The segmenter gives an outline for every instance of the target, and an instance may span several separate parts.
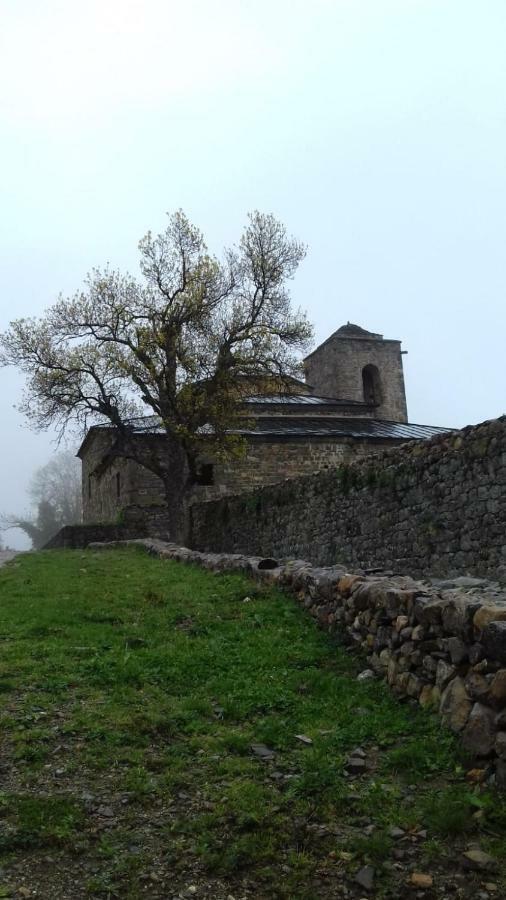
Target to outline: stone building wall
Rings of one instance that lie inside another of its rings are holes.
[[[250,440],[243,456],[225,463],[217,461],[214,465],[214,485],[195,486],[192,502],[200,502],[278,482],[282,480],[329,469],[370,453],[381,452],[389,442],[369,442],[346,439],[335,440],[316,438],[302,440]],[[110,436],[97,430],[91,439],[82,458],[83,498],[83,522],[117,522],[127,507],[150,507],[165,504],[162,482],[152,472],[129,460],[115,459],[100,478],[94,473],[111,441]]]
[[[305,439],[274,440],[262,440],[254,439],[249,442],[244,456],[224,464],[216,464],[216,488],[208,493],[210,498],[221,493],[238,493],[266,485],[279,483],[287,479],[329,470],[363,456],[382,452],[388,442],[379,442],[362,441],[346,438],[337,440],[309,437]]]
[[[97,523],[116,522],[122,515],[124,509],[128,507],[163,505],[164,501],[163,486],[159,478],[149,471],[133,461],[124,459],[115,459],[100,476],[96,474],[96,469],[112,442],[110,433],[106,430],[101,431],[97,429],[90,438],[89,443],[82,455],[82,473],[83,519],[84,523]]]
[[[358,401],[364,401],[362,377],[363,368],[368,365],[375,365],[379,372],[382,386],[383,400],[376,408],[374,415],[378,419],[407,422],[407,410],[401,350],[401,342],[371,337],[371,339],[333,335],[305,359],[304,366],[307,381],[318,395],[330,397],[337,397]]]
[[[407,444],[337,469],[212,502],[197,504],[192,507],[193,546],[201,550],[247,553],[309,559],[313,564],[330,565],[337,563],[370,569],[385,568],[418,575],[464,573],[489,574],[506,573],[506,417],[421,442]]]

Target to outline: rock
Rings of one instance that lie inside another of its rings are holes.
[[[413,872],[410,876],[409,881],[409,885],[416,888],[421,889],[426,889],[432,887],[433,883],[433,879],[432,876],[423,873]]]
[[[385,671],[388,667],[391,657],[391,652],[388,648],[384,648],[379,655],[380,668]]]
[[[506,759],[506,731],[501,731],[497,733],[494,748],[496,755],[502,759]]]
[[[490,700],[498,706],[502,706],[506,704],[506,669],[500,669],[495,674],[490,685]]]
[[[409,622],[409,618],[405,615],[399,615],[396,619],[395,626],[396,632],[400,632],[408,626]]]
[[[442,691],[454,677],[456,674],[456,668],[450,665],[442,659],[437,661],[436,676],[436,686]]]
[[[373,670],[371,669],[367,669],[363,671],[357,676],[357,682],[362,682],[374,679],[375,678],[375,674]]]
[[[442,611],[442,622],[444,630],[447,634],[453,636],[457,635],[467,640],[471,637],[471,628],[473,621],[473,616],[479,608],[479,601],[466,595],[457,595],[453,594],[451,598],[445,605]]]
[[[366,764],[365,760],[359,757],[350,757],[345,764],[345,768],[348,773],[353,774],[362,774],[366,769]]]
[[[355,882],[365,889],[369,891],[373,889],[374,885],[375,869],[371,866],[366,865],[357,872],[355,876]]]
[[[364,750],[360,747],[356,747],[350,754],[350,757],[365,759],[366,759],[366,754]]]
[[[496,717],[495,723],[498,729],[506,729],[506,709],[498,713]]]
[[[504,602],[500,604],[484,605],[479,608],[474,615],[473,620],[473,625],[478,631],[482,631],[490,622],[506,621],[506,604]]]
[[[393,686],[395,683],[398,671],[398,666],[394,659],[391,659],[388,665],[387,674],[387,682],[389,686]]]
[[[113,818],[115,814],[113,809],[109,806],[103,805],[98,807],[97,812],[98,815],[107,818]]]
[[[416,597],[414,608],[415,618],[419,623],[427,625],[440,625],[442,618],[442,611],[446,601],[440,599],[436,600],[430,599],[423,597]]]
[[[471,670],[465,680],[465,687],[470,697],[475,700],[483,699],[489,693],[489,684],[485,678],[481,673]]]
[[[491,754],[494,747],[496,736],[496,731],[494,722],[495,716],[493,712],[490,708],[477,702],[472,709],[462,735],[462,744],[465,750],[473,756],[480,756],[485,757]]]
[[[438,688],[429,684],[425,684],[422,688],[419,698],[419,702],[422,707],[425,708],[432,706],[438,706],[441,698],[441,694]]]
[[[313,744],[313,740],[307,736],[303,734],[296,734],[295,737],[297,740],[306,745],[311,745]]]
[[[497,867],[497,863],[490,855],[479,849],[471,849],[463,853],[464,864],[466,868],[479,871],[494,871]]]
[[[434,677],[437,669],[437,661],[429,654],[427,654],[423,657],[422,664],[424,670],[429,676]]]
[[[464,727],[468,719],[472,707],[472,703],[466,691],[463,679],[457,676],[450,683],[446,688],[441,697],[440,708],[440,714],[445,725],[455,732],[461,731]]]
[[[481,641],[483,645],[486,656],[495,660],[501,663],[506,663],[506,621],[500,621],[494,620],[485,626],[482,634]],[[504,619],[506,619],[506,608],[504,611]]]
[[[498,790],[502,792],[506,791],[506,760],[498,759],[496,764],[495,781]]]
[[[251,749],[254,754],[261,759],[267,761],[274,759],[275,755],[274,751],[263,744],[252,744]]]
[[[408,696],[418,699],[424,686],[422,681],[419,677],[414,674],[410,673],[406,689]]]
[[[459,576],[453,579],[453,583],[456,587],[467,588],[485,587],[488,586],[488,581],[485,579],[469,576]]]
[[[468,650],[466,645],[459,637],[450,637],[448,641],[448,651],[450,654],[451,661],[456,667],[468,659]]]
[[[340,594],[344,597],[348,597],[352,591],[352,589],[356,584],[365,581],[364,576],[347,574],[341,577],[338,582],[337,587]]]
[[[426,635],[426,630],[423,625],[418,625],[412,629],[411,637],[413,641],[417,642],[419,641],[423,641]]]
[[[483,674],[487,672],[489,668],[489,664],[488,660],[484,658],[480,662],[473,666],[473,671],[478,673]]]
[[[405,836],[405,832],[402,828],[396,827],[392,827],[389,831],[389,836],[395,840],[399,840]]]
[[[483,647],[479,642],[476,642],[470,646],[468,652],[470,665],[474,666],[482,660],[484,656],[484,652]]]

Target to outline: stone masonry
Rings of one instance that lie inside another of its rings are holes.
[[[375,369],[378,379],[376,403],[376,416],[380,419],[403,422],[407,422],[407,410],[401,348],[401,342],[396,340],[385,340],[382,335],[368,332],[358,326],[348,323],[333,334],[305,359],[304,364],[306,378],[315,393],[331,397],[345,397],[351,400],[364,401],[364,389],[363,374],[366,367]]]
[[[468,574],[506,576],[506,417],[420,442],[411,443],[324,473],[286,481],[279,485],[192,506],[193,547],[205,551],[250,553],[268,556],[305,558],[318,565],[342,564],[350,567],[391,569],[397,572],[410,572],[415,576],[431,574]]]

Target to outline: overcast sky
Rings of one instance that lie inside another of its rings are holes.
[[[306,308],[321,341],[347,320],[403,341],[410,421],[459,427],[505,413],[506,257],[506,0],[123,0],[0,0],[0,331],[14,318],[42,313],[60,292],[73,292],[91,267],[107,262],[137,272],[137,241],[148,229],[163,230],[166,211],[181,207],[205,234],[215,253],[238,238],[249,209],[275,213],[310,250],[293,286],[294,302]],[[14,372],[1,370],[0,511],[26,509],[26,485],[34,469],[54,453],[50,435],[31,434],[14,408],[23,383]]]

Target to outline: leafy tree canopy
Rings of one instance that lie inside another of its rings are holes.
[[[196,458],[204,445],[219,453],[231,452],[232,440],[227,433],[236,420],[244,394],[255,384],[278,383],[299,374],[299,353],[308,346],[313,331],[304,314],[291,308],[288,286],[306,252],[303,245],[288,235],[284,226],[271,215],[252,213],[238,245],[226,250],[220,260],[208,252],[202,233],[179,211],[169,215],[167,229],[154,237],[150,232],[139,242],[141,279],[106,268],[93,270],[86,280],[85,289],[70,297],[62,297],[40,318],[16,320],[0,338],[0,364],[17,366],[27,375],[26,391],[21,408],[35,428],[55,427],[60,435],[73,426],[85,431],[92,424],[109,424],[115,431],[114,455],[134,458],[163,479],[168,500],[174,501],[174,482],[186,489],[196,479]],[[163,456],[131,437],[136,419],[150,415],[171,441],[172,450]]]

